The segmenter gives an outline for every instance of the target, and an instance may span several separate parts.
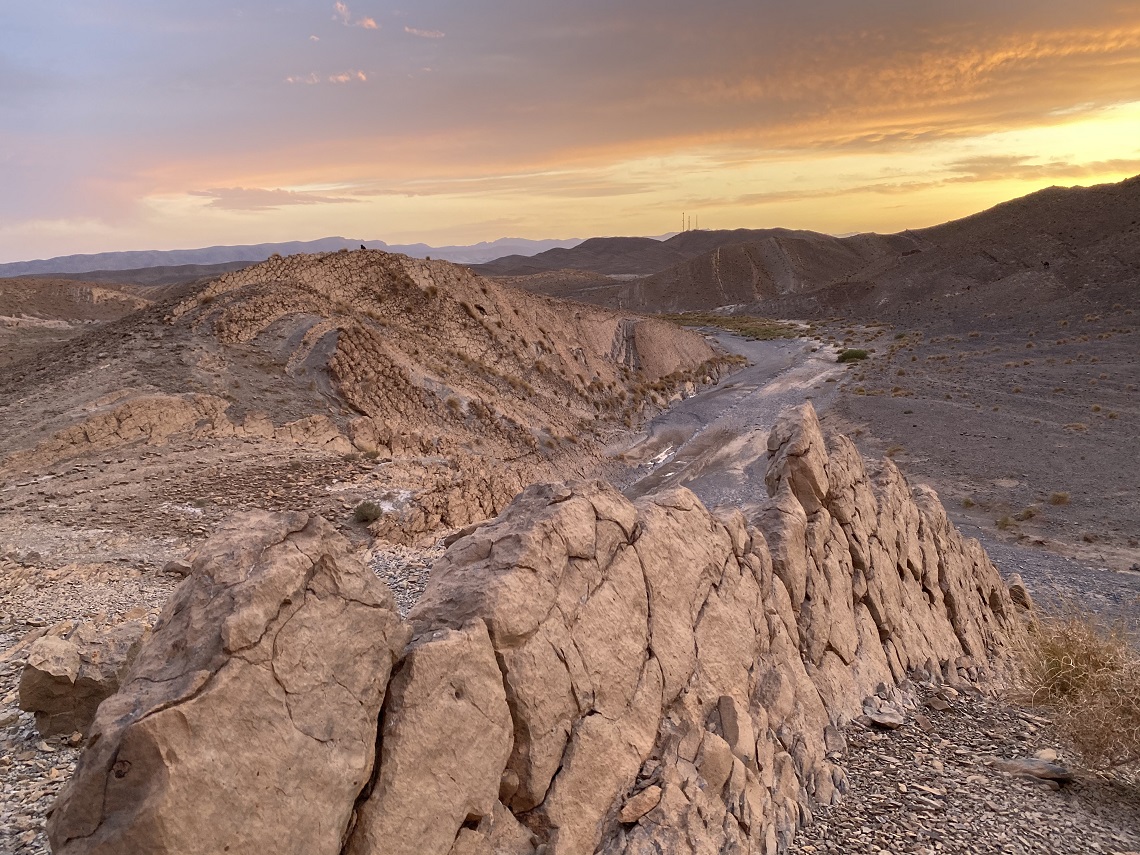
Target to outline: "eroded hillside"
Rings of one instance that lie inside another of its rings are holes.
[[[35,351],[0,381],[0,430],[8,439],[0,493],[17,541],[28,526],[83,524],[191,535],[226,509],[241,506],[320,507],[340,519],[363,500],[384,512],[372,527],[376,534],[405,540],[496,514],[527,482],[554,474],[587,474],[604,465],[599,449],[608,436],[716,377],[726,364],[700,337],[662,322],[542,298],[482,280],[460,267],[371,251],[277,258],[225,276],[182,299],[155,303],[55,346]]]

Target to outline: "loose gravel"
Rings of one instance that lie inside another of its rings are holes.
[[[1048,721],[1032,712],[980,694],[943,692],[940,698],[930,686],[921,694],[946,710],[938,711],[922,704],[899,730],[886,731],[854,722],[846,731],[847,755],[842,761],[851,789],[838,805],[820,812],[814,823],[797,835],[792,853],[866,853],[876,855],[959,853],[1026,855],[1069,855],[1073,853],[1131,853],[1140,850],[1140,783],[1135,776],[1107,776],[1078,772],[1073,782],[1061,785],[1033,778],[1019,778],[999,769],[994,760],[1057,756],[1061,763],[1067,761],[1065,747],[1056,741]]]

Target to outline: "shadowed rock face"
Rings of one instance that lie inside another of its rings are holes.
[[[175,650],[176,617],[187,608],[201,619],[179,625],[187,649],[204,644],[234,622],[228,609],[208,613],[190,608],[204,582],[198,568],[175,600],[181,602],[136,663],[133,681],[99,711],[105,737],[90,747],[51,821],[56,852],[113,852],[112,839],[154,852],[223,851],[336,851],[343,831],[345,853],[596,853],[781,852],[817,806],[835,802],[846,788],[839,728],[863,711],[863,700],[887,695],[912,672],[1000,679],[1005,650],[1018,630],[1009,593],[977,543],[962,540],[931,491],[911,491],[889,460],[872,475],[846,438],[824,439],[809,404],[781,416],[770,439],[769,505],[753,527],[738,513],[716,518],[683,488],[633,504],[605,484],[541,485],[526,489],[499,518],[452,544],[409,619],[414,635],[387,688],[375,771],[366,784],[354,773],[372,763],[353,754],[353,773],[328,786],[330,756],[318,755],[306,775],[275,763],[290,711],[274,686],[206,680],[218,706],[187,733],[180,720],[199,700],[189,689],[168,693],[160,712],[139,716],[144,672],[160,663],[147,652],[161,642]],[[214,739],[232,739],[231,696],[273,739],[256,745],[261,771],[324,807],[323,822],[313,824],[226,763],[212,768],[214,786],[244,798],[245,811],[190,799],[165,800],[166,792],[188,792]],[[118,756],[132,746],[132,728],[144,729],[159,747],[179,733],[178,755],[153,750],[136,781],[131,810],[104,807]],[[403,631],[385,616],[375,649],[358,651],[358,661],[377,662],[376,680],[388,681],[385,663]],[[208,848],[172,845],[167,830],[207,822],[214,831]],[[242,535],[234,527],[206,547],[216,575]],[[359,727],[339,721],[344,708],[307,706],[309,728]],[[331,612],[313,646],[337,648],[351,631]],[[210,657],[220,675],[236,658],[218,643]],[[306,555],[340,549],[329,532],[307,546]],[[281,518],[242,522],[256,531],[283,527]]]

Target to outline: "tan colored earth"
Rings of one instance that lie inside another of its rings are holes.
[[[386,628],[372,633],[397,666],[384,725],[400,770],[452,749],[424,740],[415,710],[430,707],[450,662],[463,662],[463,693],[493,721],[515,717],[513,734],[473,727],[465,741],[486,747],[462,765],[470,777],[433,795],[448,804],[441,852],[525,851],[546,833],[555,852],[592,852],[595,819],[611,851],[662,851],[635,833],[658,815],[680,824],[678,795],[714,778],[730,797],[723,807],[688,796],[690,839],[750,840],[755,852],[784,849],[809,812],[832,801],[826,714],[774,739],[797,765],[755,791],[760,765],[740,744],[744,715],[757,716],[752,683],[721,685],[707,675],[732,658],[686,661],[664,634],[589,679],[617,686],[585,699],[592,645],[631,643],[614,629],[640,614],[634,605],[566,620],[573,645],[557,642],[575,700],[570,749],[518,748],[520,703],[541,720],[552,697],[498,696],[497,668],[518,669],[519,686],[546,673],[495,620],[538,593],[511,581],[521,600],[500,602],[486,593],[532,560],[496,565],[495,552],[534,541],[536,554],[597,563],[601,577],[555,595],[565,616],[625,579],[608,548],[634,550],[647,525],[671,532],[641,544],[678,574],[698,552],[729,574],[745,572],[790,593],[794,615],[765,616],[773,645],[782,619],[800,653],[779,659],[784,671],[802,661],[836,727],[849,725],[857,712],[890,720],[941,687],[933,672],[989,690],[1016,622],[1000,579],[968,618],[953,605],[998,576],[952,524],[1027,562],[1038,548],[1123,572],[1140,560],[1137,483],[1136,224],[1123,218],[1140,183],[1049,192],[926,232],[845,240],[780,231],[734,247],[697,233],[667,272],[641,269],[664,258],[655,246],[586,242],[594,263],[564,276],[548,266],[491,281],[460,267],[366,250],[274,259],[212,280],[153,285],[27,279],[0,281],[0,649],[8,786],[0,810],[13,852],[42,852],[45,809],[75,769],[82,731],[39,739],[30,712],[15,712],[21,668],[34,661],[47,698],[57,682],[99,670],[85,640],[130,623],[132,634],[170,625],[161,610],[199,561],[219,581],[254,544],[303,543],[301,553],[334,555],[297,592],[365,604]],[[811,322],[801,340],[754,346],[629,312],[627,308],[701,308],[729,303]],[[878,631],[843,612],[863,564],[915,575],[919,587],[875,613]],[[384,776],[392,796],[360,817],[359,840],[389,837],[388,822],[424,791]],[[688,716],[705,717],[692,779],[646,751],[684,737]],[[939,590],[961,584],[933,624],[911,623],[905,597],[939,598],[922,566],[957,566]],[[597,478],[614,481],[640,500],[635,513],[606,488],[570,486],[506,509],[527,484]],[[825,424],[855,441],[815,440],[815,424],[777,419],[781,406],[814,399]],[[694,701],[643,706],[636,698],[672,693],[685,674],[710,682]],[[334,780],[361,785],[372,754],[340,753]],[[566,784],[538,792],[534,764],[567,764]],[[572,509],[586,502],[598,522],[588,559]],[[394,597],[348,581],[350,565],[380,576]],[[746,590],[725,591],[726,614],[755,616]],[[383,687],[354,681],[351,704],[380,705]],[[289,700],[288,717],[310,730],[333,726]],[[335,672],[365,653],[350,647],[327,649]],[[129,656],[100,670],[109,686],[135,666]],[[411,608],[418,635],[406,652],[398,618]],[[866,348],[869,358],[841,365],[833,360],[844,347]],[[226,520],[251,509],[278,513],[236,527]],[[283,655],[292,665],[305,655],[265,649],[250,664]],[[692,602],[667,605],[705,615],[703,587]],[[357,809],[326,787],[344,822]],[[947,508],[922,486],[912,493],[904,476],[934,485]],[[866,472],[855,450],[889,461]],[[346,727],[368,745],[367,717]],[[913,694],[907,675],[924,669],[928,680]],[[721,508],[710,516],[681,485]],[[648,707],[680,729],[638,718]],[[732,832],[696,827],[715,814]],[[581,788],[582,775],[619,790]],[[162,669],[154,650],[136,669]],[[867,537],[890,555],[862,554]],[[1100,841],[1131,832],[1108,824]],[[625,253],[630,271],[604,268]]]

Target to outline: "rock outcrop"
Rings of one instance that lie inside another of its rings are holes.
[[[249,416],[236,424],[225,414],[230,403],[216,396],[197,394],[179,395],[143,395],[126,401],[95,408],[95,412],[84,420],[60,431],[30,449],[9,456],[3,464],[14,469],[64,461],[131,445],[161,446],[177,435],[197,439],[263,439],[319,449],[338,454],[350,453],[356,448],[326,415],[313,415],[277,426],[265,417]]]
[[[100,710],[101,739],[88,750],[51,823],[60,852],[98,852],[83,835],[114,828],[122,841],[146,841],[151,852],[208,850],[171,847],[158,830],[207,823],[216,851],[336,851],[332,838],[347,828],[346,855],[397,852],[446,855],[641,853],[781,853],[819,805],[832,804],[845,792],[843,726],[869,709],[893,721],[906,711],[906,679],[986,682],[1001,677],[1007,648],[1020,630],[1009,592],[977,543],[960,537],[931,490],[911,490],[889,459],[872,474],[846,438],[824,439],[810,405],[783,414],[770,438],[769,505],[752,525],[739,512],[715,517],[688,490],[678,489],[633,503],[602,483],[527,488],[500,517],[454,541],[408,619],[415,634],[387,687],[373,775],[365,783],[359,775],[372,761],[355,755],[351,772],[336,780],[263,766],[261,771],[293,795],[302,787],[324,813],[306,832],[289,800],[267,791],[236,761],[212,767],[232,806],[168,797],[192,791],[175,785],[241,731],[242,717],[216,732],[190,727],[173,736],[152,720],[183,718],[199,697],[140,717],[143,677],[177,649],[176,629],[188,649],[212,636],[204,611],[192,630],[174,607],[123,692]],[[261,715],[281,702],[281,686],[246,678],[227,687]],[[129,748],[141,759],[130,801],[113,799],[115,764]],[[329,615],[317,646],[343,644],[350,631]],[[221,573],[236,527],[208,547],[215,573]],[[358,659],[383,662],[401,630],[386,622],[380,651]],[[197,602],[199,562],[175,602]],[[342,727],[340,708],[324,710],[323,727]],[[149,754],[134,746],[133,731],[147,732]],[[248,749],[282,756],[261,737]],[[216,612],[213,634],[231,623]]]
[[[345,550],[346,545],[322,519],[295,514],[239,516],[195,554],[192,573],[163,610],[154,632],[137,657],[120,692],[99,707],[81,763],[50,820],[48,831],[55,853],[268,853],[339,853],[356,798],[372,774],[378,717],[392,667],[409,638],[389,591]]]
[[[118,691],[121,677],[136,653],[148,627],[143,620],[134,620],[102,632],[92,624],[67,622],[51,628],[28,648],[19,686],[19,707],[35,714],[37,728],[43,736],[86,731],[100,703]]]

